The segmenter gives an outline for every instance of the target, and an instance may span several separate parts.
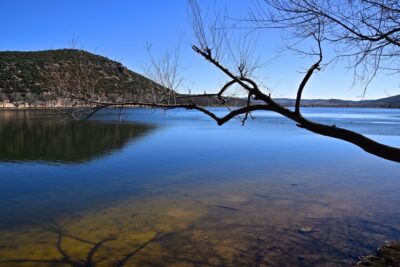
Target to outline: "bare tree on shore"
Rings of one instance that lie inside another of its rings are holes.
[[[89,116],[101,108],[133,105],[167,109],[174,108],[181,108],[200,111],[215,121],[221,126],[235,117],[242,116],[242,124],[246,121],[251,113],[259,110],[275,112],[295,122],[297,126],[315,133],[346,141],[355,145],[369,153],[391,161],[400,162],[400,149],[379,143],[359,133],[332,125],[321,124],[308,119],[303,116],[301,110],[301,102],[303,93],[310,79],[314,73],[321,70],[324,58],[323,44],[328,43],[336,46],[337,59],[346,58],[351,62],[355,72],[355,77],[365,82],[365,88],[378,71],[384,71],[399,72],[400,44],[400,3],[392,0],[326,0],[322,1],[308,0],[265,0],[256,1],[249,19],[241,21],[255,29],[267,30],[271,28],[278,28],[292,33],[292,37],[304,40],[312,40],[316,47],[310,52],[303,51],[308,56],[314,58],[314,62],[309,67],[297,88],[294,111],[281,105],[272,98],[271,94],[265,93],[260,83],[252,77],[252,71],[255,67],[247,53],[243,49],[236,54],[232,52],[229,34],[237,29],[218,25],[222,21],[216,20],[212,25],[205,25],[201,10],[196,0],[188,0],[189,11],[197,44],[191,47],[194,51],[226,76],[227,82],[215,92],[196,95],[173,95],[174,102],[169,101],[170,94],[166,93],[164,97],[152,102],[100,102],[81,98],[97,106],[89,112]],[[223,104],[227,95],[236,86],[246,93],[247,99],[244,105],[230,109],[226,115],[219,117],[211,110],[196,103],[195,99],[207,97],[215,99]],[[229,65],[225,60],[224,55],[230,52],[232,56]],[[153,63],[156,69],[167,64],[165,60],[160,63]],[[171,78],[175,73],[171,70],[162,74]],[[168,88],[168,84],[164,84],[167,92],[176,88]]]

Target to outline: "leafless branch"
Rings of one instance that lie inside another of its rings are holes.
[[[243,54],[238,66],[231,68],[224,62],[218,47],[213,47],[216,39],[221,40],[221,36],[216,37],[216,32],[205,27],[200,8],[196,0],[188,0],[189,11],[192,16],[192,25],[198,44],[191,46],[193,50],[227,77],[227,82],[215,93],[206,93],[202,96],[215,97],[223,104],[229,94],[228,90],[235,86],[240,87],[246,94],[246,101],[239,107],[232,108],[223,116],[219,117],[211,109],[197,104],[194,100],[202,95],[181,95],[174,97],[174,101],[170,102],[168,97],[148,102],[144,101],[95,101],[80,95],[72,96],[93,106],[86,115],[90,116],[101,109],[112,107],[145,107],[165,109],[180,108],[199,111],[214,120],[220,125],[224,124],[236,117],[244,114],[243,125],[252,111],[271,111],[279,114],[295,122],[297,126],[318,134],[340,139],[349,142],[374,155],[400,163],[400,149],[379,143],[358,133],[332,125],[327,125],[314,122],[303,117],[300,111],[302,94],[310,79],[315,72],[321,68],[323,57],[323,42],[339,42],[350,49],[357,60],[356,64],[370,64],[369,60],[372,56],[377,60],[373,62],[376,70],[380,68],[382,60],[391,53],[400,54],[400,47],[397,43],[400,39],[397,28],[400,18],[395,16],[398,5],[394,4],[383,10],[383,6],[373,3],[380,3],[384,6],[385,1],[377,2],[373,0],[364,1],[360,0],[354,1],[361,4],[355,7],[351,6],[349,11],[344,10],[339,4],[344,4],[348,2],[328,0],[324,1],[304,0],[297,1],[293,0],[264,0],[274,12],[258,10],[256,16],[266,16],[266,18],[257,17],[251,22],[266,27],[276,27],[286,29],[293,29],[296,36],[303,38],[312,38],[317,46],[316,51],[309,52],[308,56],[315,56],[316,60],[307,71],[297,89],[297,95],[294,111],[279,104],[268,94],[263,93],[257,81],[253,79],[245,69],[247,52]],[[152,65],[164,80],[175,81],[176,68],[170,68],[168,64],[161,63],[165,68],[156,63]],[[388,46],[393,50],[387,50]],[[230,39],[224,38],[225,42]]]
[[[342,0],[328,0],[324,1],[304,0],[255,0],[254,8],[250,12],[249,19],[240,21],[245,25],[258,29],[280,29],[292,33],[289,38],[301,39],[308,38],[319,32],[321,25],[324,29],[324,40],[334,47],[335,57],[331,62],[345,59],[354,70],[354,82],[361,82],[364,86],[363,96],[367,88],[379,71],[383,71],[387,68],[393,68],[394,65],[399,66],[400,40],[400,10],[398,1],[386,0],[356,0],[352,1]]]

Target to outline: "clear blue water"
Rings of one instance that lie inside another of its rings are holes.
[[[47,235],[46,225],[57,222],[69,232],[87,238],[98,239],[118,228],[129,229],[131,241],[113,241],[120,252],[144,242],[151,234],[151,229],[156,228],[163,232],[160,237],[129,261],[129,266],[197,266],[206,265],[231,266],[256,266],[251,264],[269,264],[273,266],[306,266],[332,263],[345,266],[355,261],[358,256],[373,252],[378,245],[387,239],[400,239],[400,165],[368,154],[351,144],[307,132],[285,118],[269,112],[255,112],[256,120],[249,120],[243,127],[237,119],[220,127],[200,113],[182,110],[134,110],[108,110],[97,114],[92,120],[71,125],[56,116],[41,113],[4,111],[0,119],[0,135],[4,144],[0,153],[0,233],[3,237],[0,241],[0,261],[18,258],[31,259],[55,259],[60,256],[54,246],[54,235]],[[314,120],[355,130],[389,145],[400,146],[400,109],[363,109],[303,108],[304,115]],[[98,266],[111,266],[107,260],[117,256],[105,249],[98,252]],[[84,257],[86,249],[78,244],[65,244],[73,257]],[[24,262],[30,266],[44,266],[34,262]],[[215,109],[219,115],[227,110]]]

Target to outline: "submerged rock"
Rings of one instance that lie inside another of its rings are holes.
[[[356,265],[358,267],[370,266],[377,267],[382,267],[386,266],[395,267],[400,267],[400,241],[390,241],[386,242],[377,249],[376,255],[371,255],[363,257],[360,260]]]
[[[314,230],[312,227],[306,226],[301,228],[300,227],[299,232],[305,234],[313,232]]]

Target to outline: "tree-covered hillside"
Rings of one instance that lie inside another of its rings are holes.
[[[82,50],[68,49],[31,52],[16,52],[12,51],[0,52],[0,105],[17,106],[44,106],[48,107],[61,106],[71,106],[83,104],[71,99],[71,95],[90,96],[90,99],[96,100],[119,101],[123,99],[133,101],[151,101],[160,94],[165,92],[160,85],[136,73],[129,70],[120,63]]]

